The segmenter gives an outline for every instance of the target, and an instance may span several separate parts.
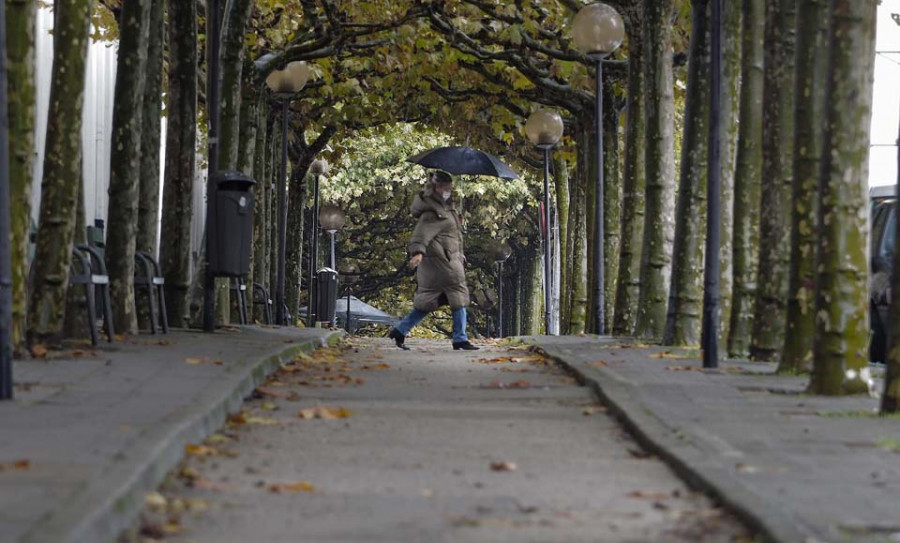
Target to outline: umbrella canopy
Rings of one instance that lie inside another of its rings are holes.
[[[454,175],[484,175],[507,179],[517,179],[518,175],[507,165],[491,154],[473,148],[453,146],[455,147],[442,147],[428,150],[408,158],[407,162],[418,164],[428,168],[439,169]]]

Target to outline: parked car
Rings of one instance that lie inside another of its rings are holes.
[[[871,336],[869,356],[871,362],[884,362],[887,354],[888,330],[888,316],[891,299],[890,286],[896,240],[897,202],[897,185],[870,188],[871,215],[870,278],[870,318]]]

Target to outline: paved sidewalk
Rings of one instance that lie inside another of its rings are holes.
[[[451,351],[449,341],[410,340],[412,351],[400,351],[385,339],[348,338],[341,349],[322,350],[277,372],[245,407],[244,412],[203,444],[192,447],[188,458],[147,501],[149,507],[121,542],[145,543],[149,537],[175,543],[743,543],[752,541],[738,521],[701,494],[690,491],[663,462],[648,456],[597,403],[590,390],[580,386],[553,364],[526,351],[492,348],[474,352]]]
[[[684,477],[717,496],[772,541],[798,543],[823,542],[900,542],[900,418],[881,418],[872,416],[879,403],[873,398],[827,398],[804,395],[808,377],[775,377],[773,364],[725,362],[720,370],[700,371],[700,360],[680,357],[679,352],[656,347],[629,347],[608,339],[540,337],[528,339],[592,385],[609,408],[618,416],[643,444],[661,456]]]
[[[16,400],[0,405],[0,542],[79,542],[104,543],[115,538],[143,505],[143,496],[182,458],[185,444],[201,439],[222,425],[228,413],[239,410],[246,395],[282,362],[326,343],[334,334],[321,330],[246,327],[223,329],[214,334],[180,331],[158,336],[142,336],[96,349],[84,348],[63,353],[51,353],[47,359],[15,362],[14,371]]]

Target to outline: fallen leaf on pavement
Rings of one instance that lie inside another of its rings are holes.
[[[0,463],[0,472],[11,470],[16,470],[21,471],[30,469],[31,465],[30,460],[21,459],[15,461],[4,463]]]
[[[211,360],[207,357],[191,357],[185,359],[185,362],[190,365],[200,365],[208,362]]]
[[[145,505],[152,510],[163,511],[167,508],[168,502],[164,496],[158,492],[154,491],[149,493],[145,497]]]
[[[517,470],[517,465],[512,462],[492,462],[490,465],[492,471],[503,472],[512,472]]]
[[[657,500],[671,498],[673,493],[654,491],[633,491],[629,493],[629,497],[637,499],[644,499]]]
[[[684,365],[686,366],[668,366],[664,369],[671,371],[697,371],[702,372],[704,368],[697,366],[690,366]]]
[[[335,408],[320,406],[310,408],[301,410],[298,415],[300,419],[323,419],[328,420],[345,419],[350,417],[352,413],[349,409],[343,408]]]
[[[662,351],[658,353],[654,353],[649,355],[651,358],[662,359],[688,359],[693,358],[691,355],[674,353],[670,351]]]
[[[289,394],[284,391],[275,390],[271,388],[263,387],[256,387],[255,392],[261,396],[268,397],[278,398],[287,396]],[[275,385],[275,383],[270,383],[270,385]]]
[[[592,406],[586,407],[583,411],[583,415],[590,416],[599,413],[603,413],[607,412],[607,408],[600,406]]]
[[[587,364],[589,367],[595,367],[595,368],[608,366],[607,362],[606,362],[602,360],[596,360],[598,361],[591,362]]]
[[[259,407],[263,410],[268,411],[273,411],[277,409],[277,405],[275,403],[269,402],[265,402]]]
[[[278,420],[270,418],[262,417],[246,417],[246,424],[252,424],[264,426],[276,426],[280,424]]]
[[[30,350],[31,354],[35,358],[45,358],[48,352],[46,347],[42,344],[38,344],[32,346]]]
[[[294,493],[298,493],[302,492],[311,493],[316,491],[315,486],[308,482],[304,481],[292,483],[273,484],[269,485],[268,488],[269,492],[277,494]]]
[[[189,444],[185,446],[185,450],[186,454],[194,456],[216,456],[220,453],[214,448],[203,445],[195,444]]]

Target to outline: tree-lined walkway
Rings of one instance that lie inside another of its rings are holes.
[[[662,462],[645,454],[582,386],[543,359],[524,350],[488,349],[472,354],[453,353],[446,342],[410,341],[412,352],[401,352],[382,340],[349,339],[345,350],[329,349],[301,358],[275,374],[229,424],[209,439],[188,449],[188,459],[149,500],[141,522],[127,540],[158,536],[166,541],[218,542],[275,541],[334,542],[555,541],[576,542],[699,542],[750,541],[743,528],[708,499],[689,490]]]

